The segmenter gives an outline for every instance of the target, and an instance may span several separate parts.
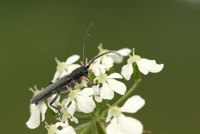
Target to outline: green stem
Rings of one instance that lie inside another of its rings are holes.
[[[92,127],[95,123],[95,121],[92,121],[88,124],[90,125],[88,125],[79,133],[82,134],[88,134]]]
[[[96,122],[96,126],[98,133],[99,134],[106,134],[106,131],[104,126],[98,121]]]
[[[99,115],[101,115],[106,106],[106,105],[108,101],[109,100],[103,100],[99,113]]]
[[[128,92],[123,96],[115,103],[111,106],[113,107],[114,106],[120,105],[119,104],[122,102],[131,94],[141,81],[141,79],[137,79],[139,80],[136,80],[134,84]],[[106,115],[108,112],[109,108],[105,110],[102,114],[102,116]]]
[[[93,125],[92,134],[98,134],[97,130],[96,125]]]
[[[91,116],[78,114],[74,114],[75,117],[81,120],[90,120],[91,118]]]

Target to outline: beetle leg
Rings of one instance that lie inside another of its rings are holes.
[[[50,106],[56,109],[56,111],[57,109],[62,119],[62,115],[60,110],[58,110],[60,109],[52,105],[56,100],[60,94],[60,92],[58,92],[56,96],[54,98],[50,103]]]
[[[87,79],[83,78],[80,78],[80,81],[84,80],[90,84],[90,85],[94,86],[99,84],[100,83],[95,84],[91,82]]]

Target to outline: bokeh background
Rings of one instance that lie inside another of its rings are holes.
[[[16,0],[0,0],[0,68],[1,72],[0,79],[1,86],[0,97],[0,128],[1,133],[10,134],[16,133],[25,134],[47,133],[43,123],[39,128],[32,130],[28,129],[25,124],[30,115],[29,110],[30,101],[32,94],[28,89],[36,84],[39,88],[47,86],[52,78],[56,67],[55,57],[63,61],[69,56],[76,54],[82,55],[83,42],[86,29],[89,23],[92,22],[96,25],[91,30],[86,50],[88,59],[93,58],[98,52],[97,46],[102,42],[105,49],[116,50],[126,47],[131,48],[136,48],[136,53],[144,57],[151,59],[156,59],[158,63],[165,63],[164,69],[161,73],[155,74],[150,74],[144,77],[142,82],[134,93],[142,96],[146,101],[146,105],[137,113],[133,116],[142,122],[145,130],[149,130],[156,134],[200,134],[200,93],[199,64],[200,60],[199,56],[200,42],[200,1],[196,0],[125,0],[121,1],[101,0],[86,0],[82,1],[78,0],[74,1],[70,0]],[[124,63],[118,66],[117,71],[120,71]],[[127,82],[127,86],[129,89],[133,82]]]

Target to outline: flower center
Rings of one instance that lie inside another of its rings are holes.
[[[64,62],[59,62],[57,66],[57,70],[59,71],[63,71],[67,68],[67,64]]]
[[[128,64],[131,64],[141,59],[141,57],[137,55],[134,55],[132,56],[127,60]]]
[[[45,126],[48,131],[48,134],[55,134],[56,132],[57,127],[53,124],[49,125],[48,126],[47,122]]]
[[[62,121],[67,121],[69,117],[69,115],[68,111],[65,111],[63,115],[62,116]]]
[[[106,82],[108,78],[106,74],[102,73],[100,73],[100,75],[98,77],[98,82],[102,83],[102,84]]]
[[[131,64],[141,59],[141,57],[137,55],[135,55],[135,49],[133,47],[133,53],[132,51],[133,55],[134,56],[130,56],[130,57],[127,61],[128,64]]]
[[[69,96],[71,100],[72,100],[78,97],[79,91],[77,90],[71,90]]]
[[[116,107],[112,107],[110,110],[110,113],[111,115],[116,117],[117,116],[121,115],[121,109],[119,107],[115,106]]]

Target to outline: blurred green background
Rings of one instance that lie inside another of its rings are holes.
[[[28,89],[36,84],[39,88],[47,86],[52,78],[56,67],[55,57],[63,61],[69,56],[76,54],[82,55],[83,42],[86,29],[91,21],[96,25],[91,30],[86,50],[88,59],[94,58],[98,51],[97,47],[102,41],[104,48],[112,50],[117,50],[125,47],[136,48],[136,53],[144,57],[151,59],[156,59],[157,63],[165,63],[164,69],[161,73],[155,74],[150,74],[144,77],[142,82],[134,93],[142,96],[146,101],[146,105],[137,113],[134,116],[142,122],[145,130],[149,130],[156,134],[200,134],[200,90],[199,72],[200,27],[200,1],[196,0],[128,0],[121,1],[101,0],[86,0],[82,1],[62,0],[30,0],[19,0],[15,1],[7,0],[0,0],[0,50],[1,72],[0,79],[1,83],[0,112],[1,117],[0,119],[1,133],[10,134],[16,133],[25,134],[47,133],[42,123],[39,128],[32,130],[28,129],[25,124],[30,115],[29,110],[30,101],[32,94]],[[120,71],[124,63],[118,66],[117,71]],[[130,88],[132,82],[127,82],[127,87]]]

